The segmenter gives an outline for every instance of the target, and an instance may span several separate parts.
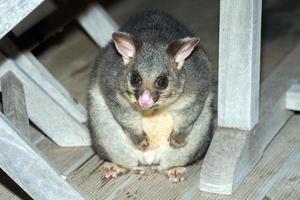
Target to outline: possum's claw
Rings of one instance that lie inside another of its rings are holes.
[[[115,178],[119,175],[124,173],[128,170],[122,168],[117,165],[113,163],[107,162],[106,162],[101,166],[100,170],[101,176],[104,178]]]
[[[177,167],[173,168],[167,171],[167,175],[170,180],[175,183],[177,183],[181,181],[185,180],[186,172],[186,168],[184,167]]]
[[[141,140],[137,146],[138,148],[139,149],[143,151],[147,149],[149,145],[149,143],[147,135],[144,133],[143,136],[142,140]]]

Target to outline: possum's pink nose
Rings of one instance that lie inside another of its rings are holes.
[[[144,90],[141,96],[139,97],[138,102],[140,106],[144,108],[148,108],[152,106],[154,102],[150,92],[149,90]]]

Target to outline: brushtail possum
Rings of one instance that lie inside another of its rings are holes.
[[[107,177],[114,177],[129,170],[138,170],[143,171],[143,166],[153,166],[160,171],[165,173],[172,181],[177,182],[184,179],[185,166],[197,160],[206,152],[211,136],[211,128],[213,116],[214,89],[211,66],[205,52],[199,43],[200,39],[194,36],[191,31],[171,16],[163,12],[157,11],[147,11],[132,17],[121,27],[119,31],[112,34],[112,40],[97,59],[96,64],[91,74],[88,100],[89,122],[96,148],[109,161],[102,167],[102,176]],[[109,131],[102,131],[100,124],[110,123],[109,120],[116,120],[119,127],[114,127]],[[100,101],[102,97],[112,116],[112,119],[102,114]],[[122,132],[116,133],[115,128],[121,128]]]

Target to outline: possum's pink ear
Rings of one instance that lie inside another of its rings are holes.
[[[187,57],[189,57],[192,52],[197,45],[199,43],[200,39],[195,37],[187,37],[182,39],[181,39],[171,43],[168,47],[167,52],[171,54],[175,61],[178,65],[177,68],[180,69],[182,68],[183,63]]]
[[[112,39],[118,52],[122,55],[125,64],[126,64],[135,56],[138,49],[139,47],[140,49],[140,43],[136,40],[130,34],[123,32],[114,32],[112,35]]]

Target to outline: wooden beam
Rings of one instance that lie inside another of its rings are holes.
[[[218,109],[218,125],[222,127],[231,128],[237,128],[243,130],[250,130],[258,123],[259,103],[260,50],[261,18],[261,8],[262,4],[261,0],[222,0],[220,3],[220,20],[219,67]]]
[[[286,94],[286,109],[290,110],[299,111],[300,111],[300,84],[293,84],[289,89]]]
[[[231,129],[220,128],[216,131],[211,144],[204,160],[200,175],[200,190],[210,192],[225,194],[231,194],[237,187],[261,157],[267,145],[286,122],[293,114],[293,112],[286,109],[285,106],[285,96],[286,92],[293,83],[299,79],[300,75],[300,62],[299,58],[300,52],[300,45],[298,45],[277,67],[271,75],[269,75],[263,83],[261,88],[260,109],[260,123],[251,131],[243,131]]]
[[[0,131],[1,135],[0,140],[1,151],[0,156],[0,167],[21,187],[34,199],[40,199],[51,200],[55,199],[59,200],[66,199],[76,199],[80,200],[87,199],[86,197],[73,187],[65,180],[50,166],[48,162],[31,143],[28,142],[23,135],[19,133],[7,119],[0,112]]]
[[[89,132],[86,126],[82,124],[68,112],[50,96],[34,81],[26,74],[17,67],[12,60],[6,58],[0,53],[1,68],[0,66],[0,77],[4,75],[6,72],[11,71],[22,81],[24,88],[28,114],[31,121],[35,124],[47,135],[57,144],[61,146],[87,146],[91,145],[91,140]]]
[[[87,114],[85,109],[80,105],[76,103],[69,93],[65,89],[46,69],[30,52],[21,52],[9,38],[3,38],[0,42],[0,47],[3,52],[10,57],[14,59],[16,66],[35,82],[43,90],[58,104],[62,106],[68,113],[76,119],[81,122],[87,122]]]
[[[44,1],[38,8],[38,9],[33,10],[27,17],[22,20],[22,23],[20,23],[12,29],[12,32],[17,36],[19,36],[32,27],[55,10],[56,8],[56,6],[52,0],[46,0],[48,1]]]
[[[91,3],[88,7],[86,11],[85,11],[78,17],[78,21],[83,28],[94,41],[95,43],[101,47],[102,47],[106,46],[109,41],[111,41],[111,37],[112,33],[116,31],[118,28],[118,26],[114,21],[98,3]]]
[[[0,32],[0,39],[19,23],[20,21],[33,11],[36,7],[40,5],[44,0],[8,0],[10,1],[4,0],[0,0],[0,11],[1,9],[0,16],[1,21]]]
[[[29,123],[27,111],[23,86],[20,80],[11,72],[8,72],[2,76],[1,79],[2,96],[3,106],[3,110],[6,117],[14,124],[17,129],[29,139],[30,139],[29,128]]]

